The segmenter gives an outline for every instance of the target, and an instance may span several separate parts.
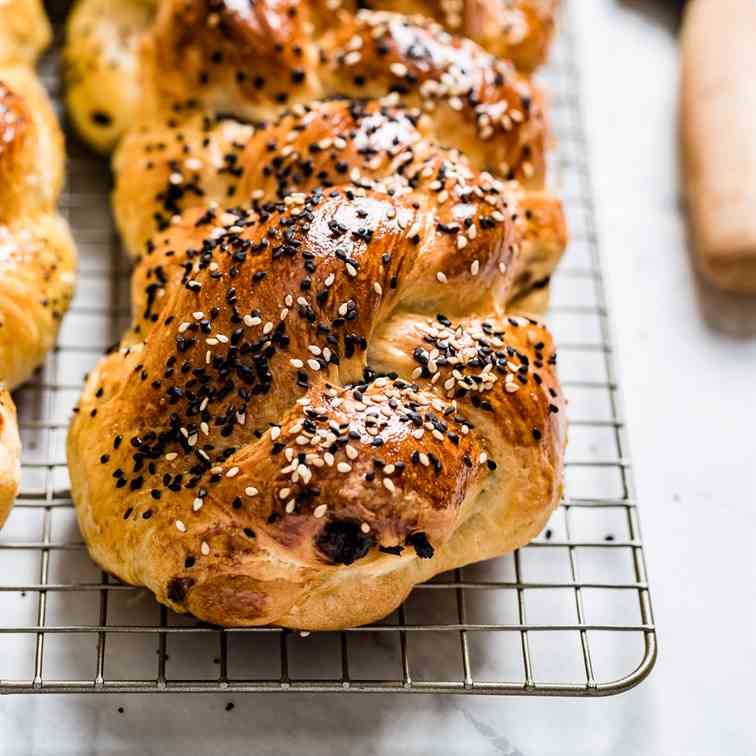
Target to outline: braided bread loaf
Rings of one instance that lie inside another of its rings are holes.
[[[543,189],[543,120],[540,94],[510,67],[428,21],[364,11],[329,33],[331,56],[317,54],[298,75],[294,60],[311,48],[299,38],[298,16],[272,17],[278,4],[272,0],[232,12],[220,3],[166,0],[142,46],[143,119],[126,135],[115,158],[115,210],[128,250],[137,260],[132,281],[134,322],[120,344],[91,372],[68,435],[69,470],[81,528],[94,560],[126,582],[147,586],[170,607],[224,625],[280,624],[296,628],[336,628],[374,621],[397,607],[415,584],[440,572],[517,548],[542,529],[561,493],[566,422],[552,339],[542,323],[513,312],[514,303],[550,274],[567,242],[560,204]],[[354,86],[374,99],[301,102],[310,96],[355,96]],[[449,80],[454,71],[476,94],[463,99]],[[507,162],[501,181],[483,169]],[[429,53],[424,61],[411,51],[419,38]],[[272,28],[290,41],[268,39]],[[361,48],[364,61],[345,58]],[[277,86],[257,86],[257,75]]]
[[[354,49],[339,57],[338,46],[348,46],[355,34],[368,43],[380,20],[392,17],[365,11],[355,16],[352,12],[358,4],[353,0],[288,0],[260,3],[246,11],[245,4],[225,4],[216,0],[162,3],[156,14],[156,0],[78,0],[69,20],[65,55],[68,109],[79,131],[96,149],[109,153],[121,137],[144,113],[144,88],[151,78],[158,103],[188,100],[201,83],[205,101],[209,106],[206,76],[212,76],[229,51],[236,60],[239,83],[218,80],[217,95],[224,103],[249,98],[270,103],[266,113],[255,107],[255,118],[268,117],[283,103],[309,102],[332,90],[358,97],[375,96],[374,84],[383,90],[385,82],[375,81],[367,61],[378,66],[385,81],[391,61],[415,74],[431,56],[441,55],[431,66],[437,69],[447,63],[449,38],[440,26],[411,15],[418,13],[437,20],[453,31],[461,30],[505,60],[513,52],[515,64],[523,70],[531,70],[543,61],[552,33],[557,0],[451,0],[447,2],[376,0],[365,4],[375,9],[400,10],[409,15],[395,19],[384,39],[391,49],[388,56],[370,54],[360,67],[354,68]],[[459,53],[476,48],[459,39],[463,51],[454,51],[450,62],[463,68],[471,62],[479,69],[492,69],[494,60],[475,52],[476,61],[467,60]],[[140,71],[140,48],[146,36],[153,51],[155,70]],[[445,87],[462,88],[456,70],[448,72]],[[207,29],[206,18],[216,25],[214,30]],[[498,108],[489,113],[496,120]],[[485,123],[485,108],[479,112]],[[424,52],[418,61],[417,50]],[[199,59],[202,70],[195,69]]]
[[[30,66],[49,39],[49,28],[37,0],[16,1],[0,5],[0,525],[5,521],[18,484],[20,447],[15,411],[9,395],[2,388],[13,389],[28,378],[54,344],[62,316],[67,309],[74,283],[75,253],[68,227],[55,210],[63,179],[63,138],[44,88]]]

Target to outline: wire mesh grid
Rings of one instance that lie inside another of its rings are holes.
[[[128,316],[128,269],[110,220],[108,203],[109,175],[106,162],[95,158],[73,138],[69,139],[69,184],[62,203],[77,238],[81,259],[79,289],[56,348],[34,380],[17,392],[24,450],[22,492],[0,540],[0,693],[265,691],[420,692],[593,696],[623,692],[644,679],[655,662],[656,643],[625,432],[618,396],[590,192],[585,139],[580,115],[579,80],[569,3],[565,3],[559,38],[542,81],[551,95],[551,120],[557,143],[551,176],[567,207],[572,239],[564,264],[553,280],[549,323],[556,334],[571,423],[565,498],[541,536],[513,554],[441,575],[416,589],[396,613],[373,626],[305,636],[278,628],[218,629],[168,611],[143,590],[128,586],[99,571],[88,557],[76,525],[65,463],[65,436],[68,418],[81,388],[82,376],[105,348],[117,340]],[[42,75],[59,102],[56,49],[45,60]],[[57,22],[64,16],[65,2],[50,9]]]

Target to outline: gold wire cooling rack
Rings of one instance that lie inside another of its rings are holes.
[[[444,574],[417,588],[397,612],[374,626],[304,636],[276,627],[222,630],[167,611],[146,592],[120,583],[90,562],[75,522],[65,461],[65,435],[69,414],[79,394],[83,376],[106,347],[117,341],[128,316],[128,265],[121,253],[108,210],[109,166],[70,136],[69,181],[62,205],[75,232],[81,257],[79,290],[56,347],[35,379],[17,392],[24,448],[22,493],[0,540],[0,693],[122,692],[396,692],[592,696],[615,694],[633,687],[648,675],[656,658],[656,641],[624,423],[622,418],[595,227],[580,103],[571,3],[565,5],[558,41],[541,80],[551,95],[551,121],[558,145],[551,170],[552,181],[566,203],[572,238],[566,261],[552,281],[552,305],[548,318],[560,349],[560,371],[568,398],[571,424],[565,499],[537,540],[511,555]],[[59,102],[57,43],[43,65],[44,79]],[[59,35],[66,2],[50,7]]]

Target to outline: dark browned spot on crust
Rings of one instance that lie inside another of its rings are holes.
[[[194,585],[195,581],[193,578],[181,578],[175,577],[169,584],[167,594],[169,599],[180,604],[185,600],[187,591]]]
[[[315,543],[320,552],[333,562],[339,564],[349,565],[365,556],[373,544],[373,538],[361,532],[360,523],[352,520],[340,520],[327,523],[317,536]]]
[[[414,548],[417,554],[417,556],[423,559],[428,559],[432,558],[434,554],[434,550],[427,537],[426,533],[420,531],[410,534],[406,539],[406,543]]]

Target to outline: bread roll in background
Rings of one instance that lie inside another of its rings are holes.
[[[756,294],[756,3],[752,0],[693,0],[686,8],[682,34],[681,127],[684,178],[692,242],[698,267],[705,278],[720,289],[743,294]]]

